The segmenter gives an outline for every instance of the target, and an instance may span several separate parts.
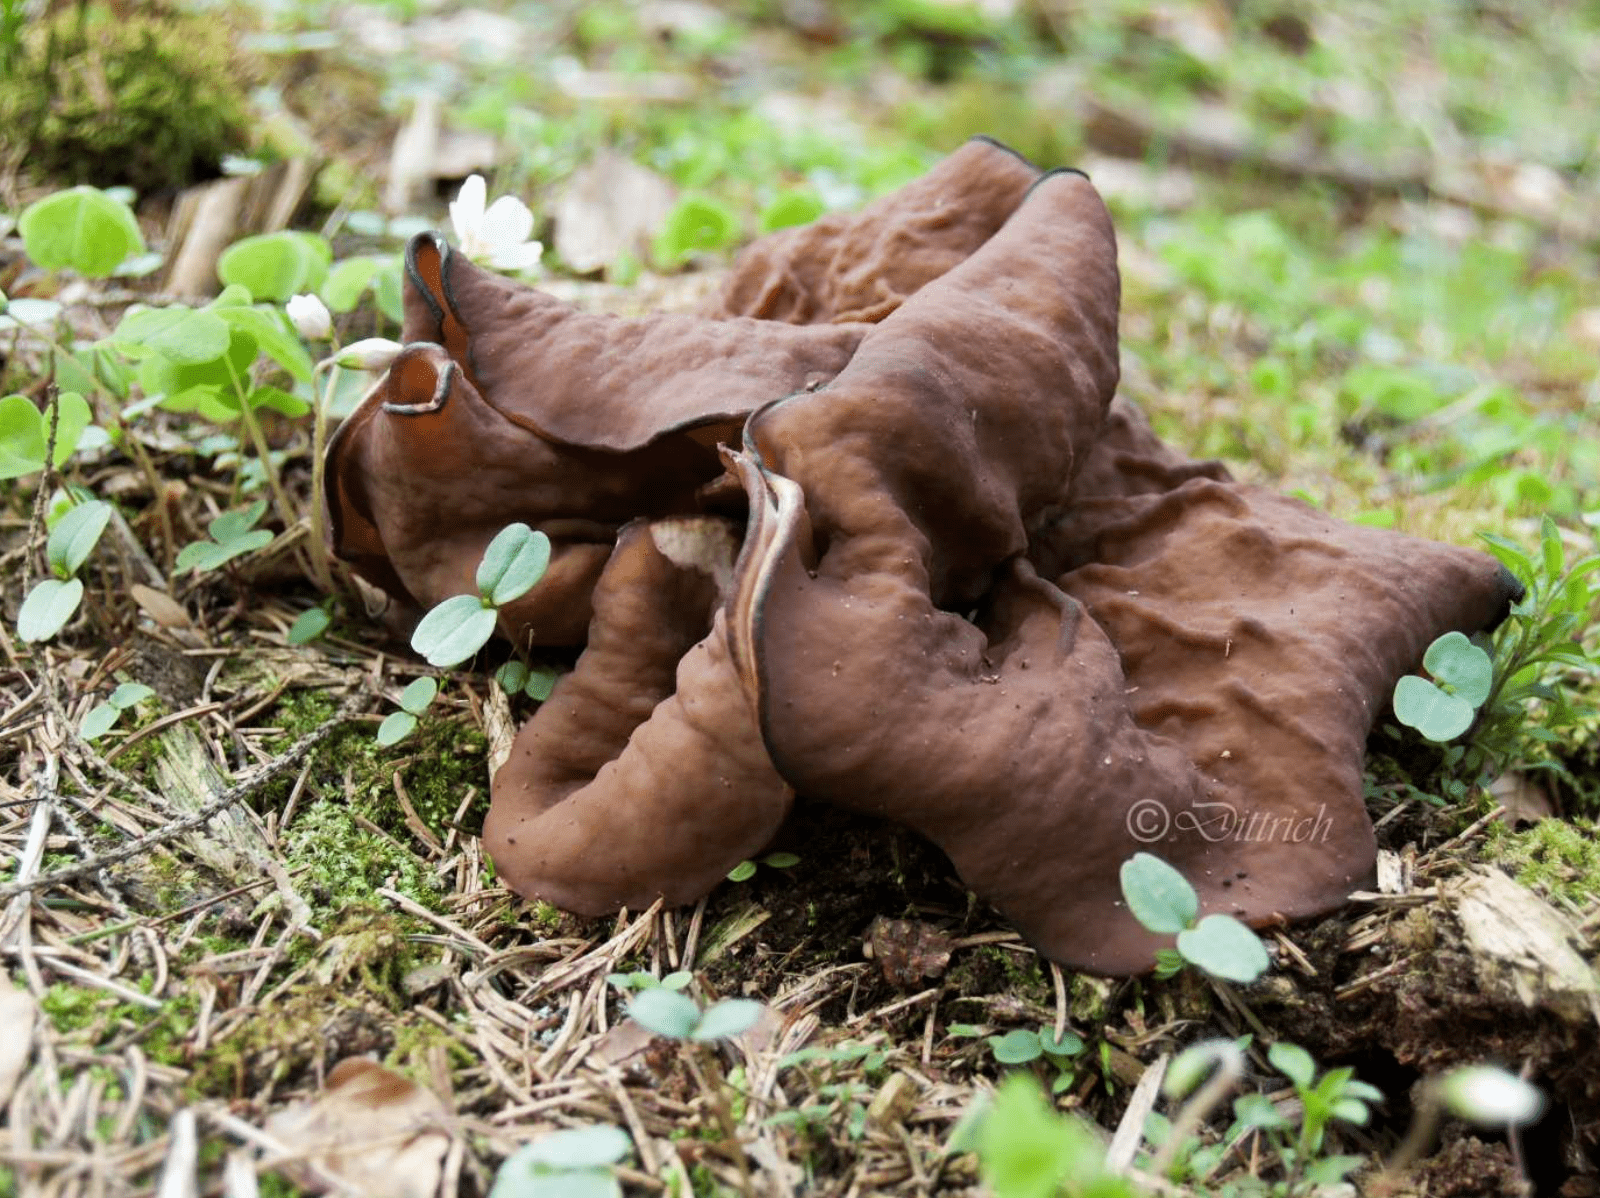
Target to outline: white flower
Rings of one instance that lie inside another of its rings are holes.
[[[402,349],[401,343],[381,338],[367,338],[343,347],[334,357],[335,363],[342,368],[375,371],[386,370]]]
[[[464,182],[456,199],[449,204],[449,211],[461,252],[471,259],[484,261],[498,270],[513,271],[530,269],[539,263],[543,249],[542,243],[529,239],[534,227],[534,216],[523,202],[512,196],[501,196],[485,209],[486,185],[482,176],[473,174]]]
[[[1441,1079],[1440,1088],[1446,1107],[1456,1116],[1484,1126],[1520,1125],[1533,1122],[1543,1110],[1543,1095],[1538,1088],[1500,1068],[1487,1065],[1461,1067]]]
[[[319,340],[329,336],[332,329],[332,320],[329,311],[321,299],[312,294],[299,294],[290,298],[285,306],[288,317],[301,336],[308,340]]]

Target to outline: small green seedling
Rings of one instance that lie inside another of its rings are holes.
[[[505,663],[496,671],[495,679],[507,695],[525,694],[529,698],[542,702],[548,698],[559,676],[555,669],[543,666],[530,668],[522,662],[513,660]]]
[[[401,710],[389,714],[380,725],[376,738],[380,745],[386,747],[394,745],[414,731],[420,718],[437,695],[439,683],[429,675],[415,680],[406,687],[400,698]]]
[[[1355,1079],[1353,1069],[1344,1067],[1327,1070],[1318,1080],[1316,1063],[1307,1051],[1292,1043],[1280,1042],[1269,1047],[1268,1057],[1273,1066],[1290,1079],[1302,1104],[1301,1123],[1292,1143],[1282,1142],[1278,1148],[1287,1172],[1313,1185],[1332,1185],[1343,1181],[1347,1174],[1362,1163],[1362,1158],[1350,1156],[1320,1156],[1328,1124],[1335,1120],[1364,1126],[1370,1117],[1370,1104],[1383,1102],[1383,1094],[1375,1087]],[[1264,1109],[1272,1106],[1263,1100],[1252,1109],[1263,1119],[1273,1122]],[[1292,1132],[1292,1125],[1286,1121],[1265,1128],[1270,1131],[1274,1126]],[[1283,1119],[1273,1108],[1273,1117]]]
[[[72,507],[59,519],[48,538],[46,552],[53,577],[39,582],[30,591],[19,610],[17,622],[18,636],[25,642],[43,641],[55,636],[71,618],[82,602],[85,587],[76,574],[92,552],[112,516],[112,506],[101,501],[91,500]]]
[[[1231,1147],[1251,1132],[1260,1133],[1282,1167],[1283,1178],[1259,1192],[1285,1196],[1310,1194],[1339,1183],[1365,1158],[1322,1154],[1326,1129],[1335,1120],[1364,1126],[1370,1117],[1370,1104],[1384,1100],[1381,1091],[1354,1078],[1351,1068],[1331,1069],[1317,1077],[1317,1064],[1305,1050],[1283,1041],[1269,1048],[1268,1060],[1292,1082],[1299,1102],[1298,1120],[1261,1093],[1248,1093],[1233,1099],[1234,1120],[1219,1142],[1202,1147],[1198,1132],[1208,1114],[1236,1088],[1243,1075],[1243,1052],[1249,1037],[1237,1041],[1213,1040],[1193,1044],[1172,1061],[1162,1085],[1169,1099],[1188,1099],[1171,1121],[1153,1112],[1146,1122],[1146,1137],[1158,1149],[1147,1166],[1151,1172],[1174,1181],[1203,1183],[1221,1164]]]
[[[754,1025],[763,1008],[761,1003],[747,999],[723,999],[703,1011],[691,996],[657,985],[639,992],[628,1004],[628,1013],[637,1023],[656,1035],[672,1039],[703,1043],[739,1035]]]
[[[1434,742],[1447,742],[1465,733],[1490,694],[1493,677],[1493,664],[1490,656],[1459,631],[1452,631],[1437,638],[1427,649],[1422,663],[1433,681],[1414,675],[1403,676],[1396,685],[1393,696],[1393,707],[1398,720]]]
[[[25,395],[13,394],[0,399],[0,480],[22,477],[44,469],[52,412],[39,410]],[[92,427],[92,410],[82,396],[74,392],[62,392],[54,402],[55,436],[50,465],[60,467],[85,439],[85,435]],[[105,434],[96,428],[97,443],[104,443]]]
[[[504,1161],[490,1190],[489,1198],[621,1198],[622,1191],[613,1167],[625,1159],[633,1146],[629,1136],[619,1128],[604,1124],[555,1132],[517,1150]]]
[[[178,554],[176,564],[178,570],[212,571],[244,554],[264,548],[274,540],[272,531],[253,528],[266,512],[266,500],[258,500],[246,509],[226,512],[213,519],[208,526],[210,539],[187,544]]]
[[[787,852],[775,852],[759,858],[759,863],[777,869],[788,869],[799,863],[801,859],[798,855]],[[729,881],[742,882],[750,879],[757,872],[758,864],[756,860],[746,859],[737,864],[726,876]]]
[[[1041,1028],[1037,1031],[1025,1029],[1013,1029],[1003,1035],[988,1036],[988,1042],[996,1061],[1002,1065],[1017,1066],[1045,1062],[1054,1067],[1055,1076],[1051,1084],[1051,1093],[1059,1094],[1072,1087],[1077,1077],[1072,1059],[1084,1053],[1085,1045],[1081,1037],[1068,1030],[1058,1039],[1051,1028]]]
[[[131,709],[141,702],[155,696],[153,688],[137,683],[125,683],[118,686],[107,700],[97,705],[86,714],[79,727],[79,734],[85,741],[93,741],[106,734],[116,723],[124,711]]]
[[[1252,982],[1268,969],[1270,961],[1259,936],[1231,915],[1214,913],[1200,920],[1198,895],[1182,874],[1158,857],[1141,851],[1123,863],[1120,872],[1121,887],[1130,912],[1149,932],[1176,937],[1176,950],[1161,950],[1157,955],[1157,976],[1170,976],[1189,963],[1218,978],[1243,983]]]
[[[446,599],[430,610],[418,624],[411,638],[412,647],[435,667],[451,667],[466,661],[476,654],[493,634],[500,607],[521,597],[541,579],[549,565],[551,548],[548,537],[520,522],[507,526],[488,544],[476,574],[477,595],[459,595]]]
[[[623,991],[640,991],[658,987],[673,991],[683,991],[693,980],[693,974],[687,971],[677,971],[658,978],[654,975],[644,971],[634,971],[626,973],[616,972],[607,975],[607,983]]]

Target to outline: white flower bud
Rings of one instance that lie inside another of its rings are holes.
[[[287,315],[299,334],[307,340],[320,340],[328,337],[332,329],[332,319],[329,311],[321,299],[314,295],[302,294],[290,297],[285,306]]]
[[[367,338],[343,347],[334,357],[334,362],[342,368],[375,371],[386,370],[403,348],[400,343],[382,338]]]
[[[1503,1069],[1487,1064],[1459,1068],[1444,1077],[1439,1084],[1439,1091],[1446,1107],[1452,1114],[1477,1124],[1490,1127],[1527,1124],[1537,1119],[1544,1106],[1543,1094],[1537,1087]]]

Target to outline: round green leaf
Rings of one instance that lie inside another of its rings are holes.
[[[551,551],[549,539],[544,533],[531,530],[525,523],[513,523],[498,533],[486,548],[477,572],[476,581],[480,594],[498,607],[519,598],[538,582],[548,567]]]
[[[1058,1041],[1054,1036],[1052,1029],[1043,1029],[1039,1034],[1040,1047],[1045,1053],[1058,1056],[1075,1056],[1084,1050],[1084,1043],[1080,1036],[1069,1030],[1065,1030]]]
[[[604,1167],[621,1161],[630,1151],[632,1142],[628,1135],[617,1127],[602,1124],[555,1132],[527,1145],[517,1154],[526,1161],[550,1168],[572,1170]]]
[[[668,974],[661,979],[659,984],[669,990],[680,991],[686,988],[693,981],[693,975],[690,971],[680,970]]]
[[[790,868],[799,863],[801,859],[798,855],[790,852],[775,852],[765,856],[761,859],[762,863],[770,867],[780,869]]]
[[[757,870],[757,864],[752,860],[743,860],[736,865],[726,876],[728,880],[736,883],[745,881],[754,876]]]
[[[691,1034],[691,1038],[697,1041],[706,1042],[736,1036],[752,1028],[762,1014],[763,1006],[758,1000],[731,998],[719,1001],[706,1010]]]
[[[1310,1089],[1314,1081],[1316,1069],[1315,1061],[1305,1049],[1292,1043],[1280,1041],[1271,1045],[1268,1051],[1268,1058],[1272,1065],[1287,1077],[1300,1089]]]
[[[523,689],[527,697],[541,702],[548,699],[559,676],[557,671],[550,667],[535,667],[529,671],[528,679]]]
[[[601,1169],[566,1170],[554,1169],[524,1159],[525,1148],[513,1154],[504,1162],[489,1193],[489,1198],[622,1198],[621,1185],[609,1170]]]
[[[1018,1065],[1027,1063],[1038,1059],[1042,1051],[1038,1035],[1034,1032],[1023,1029],[1014,1029],[1001,1036],[992,1036],[988,1038],[996,1061],[1006,1065]]]
[[[1196,926],[1179,933],[1176,947],[1188,961],[1216,977],[1242,983],[1253,981],[1268,969],[1270,963],[1264,945],[1254,932],[1232,916],[1212,913]]]
[[[213,362],[229,350],[231,334],[228,324],[214,312],[193,310],[181,304],[165,307],[132,309],[123,317],[111,339],[115,346],[133,358],[157,354],[176,365],[198,365]]]
[[[266,500],[256,500],[247,508],[230,510],[222,513],[210,521],[208,529],[213,539],[222,544],[238,540],[248,534],[266,512]]]
[[[62,575],[74,575],[87,559],[110,521],[112,510],[110,504],[96,500],[77,505],[65,513],[52,529],[47,542],[47,557],[53,569]]]
[[[325,280],[332,255],[326,240],[315,235],[291,231],[283,231],[244,238],[227,248],[218,260],[217,273],[224,284],[244,286],[256,300],[284,302],[296,294],[316,291]]]
[[[1193,888],[1175,868],[1151,853],[1137,853],[1122,864],[1120,872],[1121,887],[1131,913],[1149,931],[1163,935],[1175,935],[1191,925],[1199,912],[1198,898]]]
[[[30,398],[20,394],[12,394],[0,399],[0,479],[18,478],[42,469],[44,464],[45,441],[41,414]]]
[[[287,634],[286,641],[291,645],[304,645],[320,637],[331,624],[331,616],[328,611],[320,607],[313,607],[301,613],[292,624]]]
[[[1459,736],[1469,728],[1474,718],[1474,708],[1459,696],[1447,694],[1431,682],[1414,675],[1406,675],[1398,681],[1392,698],[1396,717],[1401,723],[1414,728],[1425,737],[1436,742],[1447,742]]]
[[[93,741],[102,736],[112,728],[120,717],[120,709],[108,702],[104,702],[97,705],[88,712],[80,723],[79,734],[85,741]]]
[[[147,685],[131,682],[122,684],[115,688],[108,700],[109,704],[118,710],[125,710],[134,706],[138,703],[154,697],[155,691]]]
[[[416,716],[421,716],[437,695],[438,689],[437,680],[430,676],[424,676],[415,680],[406,687],[400,698],[400,705],[402,709]]]
[[[63,628],[81,603],[84,589],[81,579],[73,578],[68,580],[48,579],[36,584],[24,601],[18,615],[17,625],[19,638],[26,642],[36,642],[51,638]]]
[[[477,595],[458,595],[443,601],[428,612],[418,624],[411,638],[411,647],[435,667],[450,667],[468,660],[484,646],[493,634],[497,616],[493,608],[485,608]]]
[[[377,743],[381,746],[387,747],[393,745],[411,733],[417,725],[417,717],[403,710],[390,713],[380,724],[376,737]]]
[[[25,208],[18,221],[26,253],[39,266],[46,269],[70,268],[88,277],[108,277],[124,259],[145,249],[137,221],[128,205],[93,187],[81,186],[49,195]]]
[[[204,572],[215,569],[228,560],[231,555],[226,548],[214,541],[202,540],[185,545],[179,552],[174,566],[178,571],[197,570]]]
[[[1475,709],[1482,705],[1489,695],[1493,679],[1493,666],[1489,655],[1459,631],[1452,631],[1436,639],[1429,647],[1424,657],[1424,666],[1434,678],[1453,686],[1456,696]]]
[[[513,660],[505,663],[497,670],[495,677],[498,684],[508,695],[519,693],[527,683],[529,676],[528,668],[522,662]]]
[[[656,1035],[676,1039],[686,1039],[695,1031],[701,1017],[697,1004],[686,995],[659,987],[643,990],[628,1003],[628,1013],[637,1023]]]

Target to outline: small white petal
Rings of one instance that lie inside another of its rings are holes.
[[[1447,1108],[1458,1117],[1486,1126],[1522,1125],[1534,1121],[1544,1108],[1543,1094],[1538,1088],[1496,1066],[1480,1065],[1460,1068],[1447,1075],[1440,1083],[1440,1090]]]
[[[307,340],[316,340],[325,338],[330,334],[332,327],[331,315],[321,299],[312,294],[300,294],[290,298],[284,307],[287,315],[299,334]]]
[[[455,200],[449,204],[449,214],[459,242],[465,247],[468,242],[476,239],[483,222],[487,192],[485,180],[481,175],[472,174],[463,184]]]
[[[345,368],[377,371],[387,369],[403,347],[398,342],[381,338],[367,338],[344,347],[334,358],[337,365]]]
[[[480,228],[481,237],[487,248],[491,251],[518,245],[528,240],[533,230],[534,222],[533,214],[520,199],[508,195],[497,198],[484,215]]]
[[[544,246],[538,241],[531,241],[518,245],[493,251],[487,257],[487,262],[497,270],[512,272],[531,270],[538,266],[541,260]]]

